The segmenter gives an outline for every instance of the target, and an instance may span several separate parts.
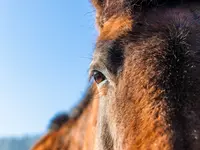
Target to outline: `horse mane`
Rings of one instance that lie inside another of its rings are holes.
[[[83,132],[83,133],[80,140],[83,140],[87,142],[88,139],[86,134],[88,134],[88,130],[90,130],[90,128],[88,129],[87,127],[89,123],[92,127],[93,124],[91,124],[91,120],[94,120],[90,117],[96,118],[94,114],[96,113],[91,113],[91,111],[96,111],[96,107],[92,107],[94,106],[96,92],[96,86],[93,84],[91,84],[88,89],[87,89],[85,94],[79,104],[72,109],[71,113],[67,114],[68,113],[60,113],[54,116],[51,120],[49,126],[49,131],[44,135],[35,143],[31,149],[32,150],[36,150],[53,149],[51,150],[59,149],[65,147],[71,147],[70,143],[72,142],[73,143],[75,139],[74,138],[74,134],[78,133]],[[82,125],[84,126],[84,130],[82,129]],[[82,139],[86,138],[86,140]],[[88,118],[90,119],[85,119]],[[75,145],[78,146],[80,145]]]
[[[52,131],[52,130],[55,131],[60,129],[62,125],[66,123],[69,119],[69,115],[66,113],[60,113],[58,114],[57,114],[51,119],[48,129]]]
[[[94,89],[93,85],[90,85],[88,89],[86,91],[85,95],[84,95],[82,100],[77,104],[79,105],[77,105],[71,110],[69,115],[70,119],[76,120],[80,117],[84,110],[88,105],[91,101],[94,95]]]
[[[85,95],[84,95],[82,100],[73,108],[72,109],[70,112],[71,113],[59,113],[54,116],[50,121],[50,123],[48,127],[48,130],[52,131],[56,131],[60,129],[64,124],[68,123],[69,120],[75,120],[79,119],[79,118],[85,109],[91,101],[94,94],[92,93],[94,93],[94,89],[92,85],[91,85],[86,91]]]

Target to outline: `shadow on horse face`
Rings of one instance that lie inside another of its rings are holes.
[[[200,127],[200,107],[199,98],[200,94],[199,63],[200,29],[199,20],[194,17],[198,3],[194,5],[191,1],[183,4],[179,2],[175,3],[170,0],[161,6],[155,5],[149,1],[144,1],[138,6],[135,0],[114,1],[92,0],[97,12],[97,23],[100,34],[97,41],[93,59],[90,68],[90,74],[93,76],[97,83],[99,95],[99,109],[97,121],[97,130],[95,146],[95,150],[112,150],[154,149],[173,150],[200,149],[200,141],[199,137]]]

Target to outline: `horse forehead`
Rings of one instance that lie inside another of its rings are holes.
[[[123,64],[123,52],[124,54],[123,48],[125,44],[121,42],[124,37],[132,30],[133,22],[132,16],[128,13],[123,13],[119,15],[114,15],[108,19],[100,30],[100,34],[97,40],[96,44],[96,48],[95,50],[93,59],[92,64],[99,64],[99,62],[103,62],[100,64],[104,64],[109,71],[115,75],[117,74],[118,70]]]
[[[117,75],[119,68],[123,65],[124,57],[124,44],[121,43],[121,42],[123,39],[123,37],[121,37],[114,40],[107,40],[99,41],[96,43],[96,47],[92,63],[92,64],[90,65],[95,66],[98,68],[104,69],[105,66],[113,75]]]
[[[145,18],[146,21],[142,20],[138,20],[138,18],[133,19],[134,17],[127,13],[124,13],[120,15],[112,16],[109,20],[105,22],[104,26],[100,30],[100,34],[97,40],[95,53],[94,54],[93,62],[97,62],[102,61],[109,70],[116,74],[118,69],[123,65],[125,49],[126,51],[131,50],[132,54],[134,52],[133,48],[128,48],[131,43],[138,43],[139,40],[142,47],[145,41],[147,42],[146,44],[151,46],[154,43],[149,43],[145,39],[151,38],[154,36],[162,33],[165,37],[170,36],[165,32],[165,29],[173,29],[174,26],[181,25],[181,30],[183,30],[189,26],[193,20],[190,12],[189,12],[184,8],[181,9],[176,9],[164,10],[160,9],[155,12],[154,11],[150,12]],[[139,22],[143,22],[143,26],[140,26]],[[169,30],[172,32],[174,31]],[[165,16],[162,15],[165,14]],[[165,40],[167,39],[162,39]]]

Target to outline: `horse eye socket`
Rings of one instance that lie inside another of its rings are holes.
[[[93,70],[93,77],[96,83],[99,84],[105,80],[107,78],[100,72],[95,70],[94,72]]]

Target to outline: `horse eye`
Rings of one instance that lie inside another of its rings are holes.
[[[96,83],[99,84],[105,80],[107,78],[100,72],[95,70],[94,72],[93,70],[93,77]]]

